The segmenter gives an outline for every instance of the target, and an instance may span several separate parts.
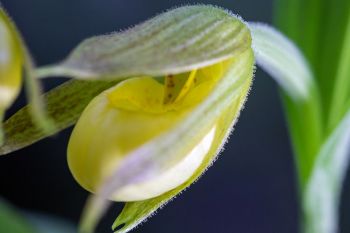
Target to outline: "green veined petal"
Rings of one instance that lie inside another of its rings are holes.
[[[138,73],[167,75],[169,71],[179,72],[197,66],[203,66],[226,58],[242,52],[246,47],[246,43],[249,39],[249,31],[242,22],[225,11],[218,8],[207,6],[193,6],[188,8],[184,7],[166,13],[123,33],[119,33],[106,36],[97,37],[90,39],[85,42],[75,50],[67,61],[67,64],[79,64],[78,69],[83,64],[83,70],[87,67],[100,72],[98,77],[91,77],[89,72],[89,78],[94,79],[100,79],[102,75],[106,75],[112,79],[123,79],[129,74],[134,74]],[[26,140],[17,133],[14,138],[13,132],[7,133],[11,138],[7,140],[7,144],[1,149],[3,154],[30,144],[46,136],[51,135],[60,129],[56,129],[53,131],[50,130],[37,136],[30,137]],[[42,115],[38,115],[41,103],[37,104],[40,99],[37,94],[32,96],[34,101],[30,111],[37,113],[34,122],[40,122],[45,126],[47,122]],[[200,23],[195,30],[181,30],[175,26],[180,21],[189,26],[194,26],[192,22],[188,17],[196,17],[196,23]],[[45,74],[55,75],[58,68],[56,66],[51,69],[40,69],[36,71],[35,76]],[[157,41],[165,36],[174,39],[167,41],[162,47]],[[29,79],[28,83],[32,90],[38,89],[35,80]],[[128,49],[137,43],[143,46],[133,49]],[[69,72],[58,73],[61,75],[70,75],[72,70],[69,68]],[[176,50],[176,56],[173,54],[169,55],[169,50]],[[27,118],[28,129],[32,129],[33,127]],[[110,69],[105,70],[100,68],[108,65]],[[19,143],[15,143],[14,139],[22,138]],[[26,66],[31,67],[30,61],[28,61]],[[13,127],[6,123],[6,128]],[[224,41],[228,46],[222,46]],[[29,72],[29,76],[32,77],[32,72]],[[208,48],[212,49],[210,54]],[[100,60],[96,63],[94,59]],[[167,27],[172,24],[174,27]],[[159,55],[152,54],[152,51]],[[163,29],[166,33],[161,33]],[[234,40],[230,39],[233,35]],[[220,37],[220,43],[217,42]],[[125,65],[120,66],[121,63]]]
[[[43,95],[47,105],[47,113],[55,121],[55,130],[49,133],[43,130],[34,123],[30,113],[30,104],[20,110],[4,123],[5,139],[3,146],[0,147],[0,155],[6,154],[24,147],[36,142],[37,141],[60,131],[74,124],[83,110],[90,101],[91,99],[104,90],[116,84],[118,82],[102,82],[74,81],[69,81]]]
[[[66,60],[59,64],[37,70],[37,75],[43,77],[57,75],[70,76],[76,78],[89,79],[113,78],[143,76],[161,76],[171,74],[185,73],[198,68],[208,66],[226,59],[247,49],[247,42],[249,38],[249,31],[238,18],[228,12],[216,7],[201,5],[194,5],[177,8],[162,14],[124,32],[94,37],[85,41],[74,50]]]

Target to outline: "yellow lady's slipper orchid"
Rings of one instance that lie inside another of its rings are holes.
[[[215,160],[237,119],[251,85],[254,67],[251,36],[258,63],[277,80],[294,101],[304,101],[314,89],[312,75],[306,62],[299,50],[281,34],[268,26],[257,23],[244,23],[241,18],[228,11],[214,6],[194,5],[173,9],[123,32],[89,38],[76,47],[62,62],[34,70],[28,53],[14,27],[0,8],[0,118],[17,95],[20,88],[22,59],[30,78],[27,86],[33,103],[31,107],[34,119],[40,128],[36,127],[28,116],[28,107],[22,109],[5,123],[6,141],[0,148],[0,155],[22,148],[73,124],[89,101],[94,97],[81,116],[72,134],[68,148],[68,164],[75,178],[85,189],[98,194],[89,199],[84,211],[80,228],[81,232],[92,232],[98,221],[108,208],[107,199],[128,202],[112,227],[117,232],[124,233],[133,228],[182,191],[191,185]],[[49,111],[59,125],[55,130],[43,111],[36,78],[63,76],[79,79],[102,81],[93,83],[77,81],[69,82],[46,95]],[[318,104],[310,114],[318,113]],[[317,132],[317,121],[312,132]],[[114,87],[109,87],[125,79]],[[0,120],[0,144],[1,140],[1,124]]]
[[[76,117],[92,97],[99,93],[84,110],[73,131],[68,148],[68,161],[70,169],[77,182],[90,191],[98,194],[88,202],[82,221],[81,229],[90,232],[106,209],[106,199],[129,202],[114,226],[125,223],[125,215],[131,215],[125,227],[129,229],[194,182],[210,165],[220,151],[238,117],[252,81],[254,62],[250,30],[240,18],[225,10],[213,6],[197,5],[177,8],[160,15],[124,32],[90,38],[81,43],[64,61],[30,72],[31,76],[42,77],[57,75],[89,80],[105,80],[109,89],[100,87],[93,91],[89,85],[72,85],[62,89],[70,92],[69,97],[74,100],[58,106],[49,105],[53,116],[59,116],[60,127],[65,127],[75,121]],[[19,133],[14,123],[26,119],[21,112],[6,124],[6,134],[17,139],[6,143],[3,151],[7,152],[36,141],[43,136],[39,133],[33,135],[31,126],[24,131],[30,137],[23,137],[23,132]],[[48,96],[54,103],[66,97],[64,91],[59,91],[57,96]],[[142,205],[142,213],[136,215],[135,209],[139,209],[138,205]],[[110,89],[112,82],[126,79]],[[24,140],[17,144],[18,137]]]
[[[6,109],[11,105],[18,94],[21,86],[22,66],[23,65],[20,45],[16,35],[4,11],[0,7],[0,122],[2,121],[3,115]]]
[[[213,65],[186,73],[166,76],[162,82],[151,77],[140,77],[126,80],[96,97],[87,107],[80,118],[72,134],[68,148],[68,161],[70,169],[77,181],[85,188],[94,193],[120,164],[128,153],[176,126],[180,121],[189,116],[194,109],[207,97],[227,70],[236,60],[232,58]],[[166,171],[149,180],[138,182],[128,185],[114,193],[110,199],[117,201],[137,201],[156,197],[186,182],[200,166],[210,150],[217,131],[228,130],[217,127],[218,119],[213,122],[209,122],[202,134],[195,136],[185,147],[183,151],[184,155],[177,161],[169,161],[170,165]],[[242,69],[252,70],[252,64],[248,64],[247,68],[242,67]]]

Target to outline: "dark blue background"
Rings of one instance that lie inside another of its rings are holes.
[[[273,80],[258,69],[249,99],[226,149],[212,168],[193,186],[169,204],[145,224],[133,232],[154,233],[224,233],[230,232],[245,233],[297,233],[299,227],[297,194],[293,160],[287,132],[277,88]],[[59,61],[84,38],[129,27],[169,8],[199,1],[161,0],[37,0],[3,0],[2,3],[19,27],[38,65],[42,65]],[[71,128],[58,135],[7,156],[0,158],[0,194],[18,207],[64,218],[74,222],[78,221],[87,193],[75,183],[67,167],[65,151]],[[259,21],[272,23],[272,1],[252,0],[218,0],[216,1],[200,1],[225,7],[240,15],[247,21]],[[110,225],[123,205],[117,204],[106,217],[101,225],[101,232],[110,232]],[[45,81],[46,89],[56,85],[63,80]],[[22,96],[10,113],[25,103]],[[349,200],[343,206],[350,206]]]

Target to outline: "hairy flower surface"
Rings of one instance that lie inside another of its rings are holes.
[[[84,111],[75,128],[71,137],[68,149],[68,159],[70,168],[76,180],[86,189],[95,192],[106,178],[111,175],[128,153],[138,148],[143,144],[172,129],[182,120],[190,115],[194,108],[206,98],[220,79],[227,71],[227,67],[234,63],[234,59],[229,59],[217,64],[197,70],[177,75],[170,75],[157,80],[151,77],[140,77],[126,80],[104,92],[95,98]],[[155,197],[175,188],[188,180],[199,167],[209,152],[216,134],[218,119],[207,122],[201,133],[192,138],[184,147],[182,151],[183,155],[178,157],[175,161],[168,161],[167,169],[150,179],[128,185],[116,192],[110,199],[118,201],[137,201]],[[220,128],[217,130],[229,130]]]
[[[92,232],[109,205],[108,199],[127,202],[111,228],[119,233],[128,232],[198,179],[216,158],[238,118],[252,82],[254,67],[254,50],[257,64],[278,81],[291,100],[303,107],[312,94],[315,87],[313,78],[307,63],[297,47],[280,33],[268,26],[257,23],[246,23],[239,17],[226,10],[210,5],[194,5],[172,9],[125,31],[89,38],[76,47],[62,62],[35,69],[18,33],[4,12],[0,11],[0,90],[0,117],[18,94],[21,78],[21,67],[25,66],[27,89],[32,103],[17,112],[4,123],[5,140],[0,149],[0,156],[22,148],[72,125],[77,122],[68,144],[68,161],[71,172],[79,184],[89,191],[98,194],[91,196],[83,213],[80,228],[81,232]],[[48,117],[43,110],[36,78],[64,76],[81,80],[66,82],[45,95]],[[317,127],[304,137],[318,132]],[[319,143],[316,138],[310,148]],[[309,114],[318,113],[317,108]],[[55,125],[51,124],[51,119],[55,120]]]
[[[80,44],[62,63],[44,68],[41,72],[42,76],[53,74],[64,74],[82,79],[126,79],[98,95],[90,102],[81,115],[72,133],[67,150],[69,167],[74,177],[81,186],[96,194],[88,203],[84,212],[81,227],[81,232],[91,232],[108,205],[106,199],[128,202],[112,227],[123,225],[121,232],[126,232],[148,216],[199,178],[216,158],[238,118],[252,82],[254,67],[254,60],[250,31],[246,24],[233,14],[217,7],[199,5],[177,8],[160,15],[124,32],[91,38]]]

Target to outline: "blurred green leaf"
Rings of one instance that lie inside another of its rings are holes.
[[[36,231],[38,233],[75,233],[77,232],[77,228],[71,223],[62,219],[45,215],[41,214],[33,213],[27,213],[23,216],[25,216],[27,221],[31,224]]]
[[[92,79],[130,77],[143,75],[156,76],[183,73],[219,62],[240,53],[247,48],[248,35],[246,27],[235,16],[224,10],[212,6],[197,5],[177,8],[162,14],[130,29],[120,33],[113,33],[109,35],[98,36],[88,39],[76,48],[66,60],[59,64],[37,70],[37,75],[43,77],[57,75],[85,79]]]
[[[72,224],[66,221],[56,218],[50,217],[45,215],[32,213],[27,213],[22,211],[18,211],[5,201],[0,198],[0,232],[3,233],[76,233],[77,231],[76,227]]]
[[[327,13],[329,9],[330,2],[323,0],[275,0],[275,21],[277,24],[279,29],[295,42],[302,51],[309,62],[313,72],[318,74],[318,68],[320,68],[319,56],[325,46],[322,38],[325,38],[324,29],[330,25],[324,23],[327,19]]]
[[[287,96],[284,101],[286,106],[287,116],[291,123],[290,130],[293,139],[296,156],[298,156],[297,163],[299,170],[299,176],[302,187],[309,176],[313,164],[314,158],[318,150],[321,143],[322,133],[322,114],[321,114],[318,91],[314,78],[307,62],[300,50],[286,37],[271,27],[260,23],[249,23],[253,39],[253,48],[255,53],[257,64],[273,77],[280,85]],[[305,131],[306,127],[309,130]]]
[[[324,136],[327,136],[336,126],[345,114],[347,109],[346,102],[350,94],[350,86],[348,77],[350,72],[347,64],[349,64],[350,48],[349,43],[350,1],[346,0],[336,0],[332,1],[318,0],[276,0],[275,8],[276,18],[276,22],[280,29],[296,43],[306,55],[312,68],[318,88],[321,107],[322,120],[325,130]]]
[[[326,117],[325,120],[325,124],[327,124],[327,133],[332,132],[347,111],[344,100],[349,99],[350,84],[349,81],[349,59],[350,49],[349,45],[350,6],[350,1],[346,0],[336,0],[332,1],[324,1],[325,6],[324,11],[324,17],[318,22],[322,28],[317,40],[320,43],[318,48],[319,52],[315,59],[314,63],[318,65],[315,69],[319,82],[321,93],[322,93],[323,111]]]
[[[333,92],[333,98],[331,103],[329,121],[329,129],[333,129],[334,127],[340,120],[346,112],[346,111],[350,106],[346,103],[350,98],[350,11],[349,9],[347,23],[345,29],[346,30],[343,39],[340,50],[339,61],[336,72],[334,89]]]
[[[304,194],[303,205],[306,222],[304,232],[307,233],[329,233],[338,232],[338,210],[343,181],[345,177],[350,155],[350,109],[342,121],[330,136],[322,147],[314,165],[311,176],[309,180]]]
[[[350,1],[344,0],[327,1],[323,0],[276,0],[276,22],[281,30],[293,39],[306,55],[312,67],[316,82],[316,91],[314,96],[308,103],[316,102],[321,108],[313,110],[312,105],[306,105],[302,108],[287,97],[284,98],[291,133],[296,154],[296,161],[298,165],[298,172],[301,182],[300,186],[303,209],[304,232],[313,233],[332,233],[337,231],[339,195],[344,174],[348,161],[346,151],[340,151],[346,147],[345,141],[349,137],[347,133],[342,131],[341,126],[349,128],[346,124],[348,116],[344,117],[350,106],[350,81],[349,76],[350,48],[349,44],[350,32]],[[321,118],[320,142],[327,140],[325,144],[320,143],[318,147],[323,149],[312,153],[313,149],[306,153],[305,152],[313,137],[303,135],[309,135],[310,126]],[[339,140],[338,144],[333,140]],[[307,119],[308,115],[313,117]],[[341,119],[346,119],[340,123]]]
[[[0,232],[5,233],[35,233],[34,228],[18,214],[12,208],[9,204],[5,203],[1,198],[0,200]]]
[[[36,142],[37,141],[60,131],[72,125],[76,122],[84,108],[89,103],[91,99],[104,90],[116,84],[118,82],[97,81],[93,82],[83,81],[68,81],[56,88],[55,88],[44,95],[44,99],[47,104],[47,114],[54,120],[56,128],[49,133],[43,130],[34,123],[30,113],[30,104],[20,110],[4,123],[5,139],[4,145],[0,147],[0,155],[6,154],[24,147]]]

